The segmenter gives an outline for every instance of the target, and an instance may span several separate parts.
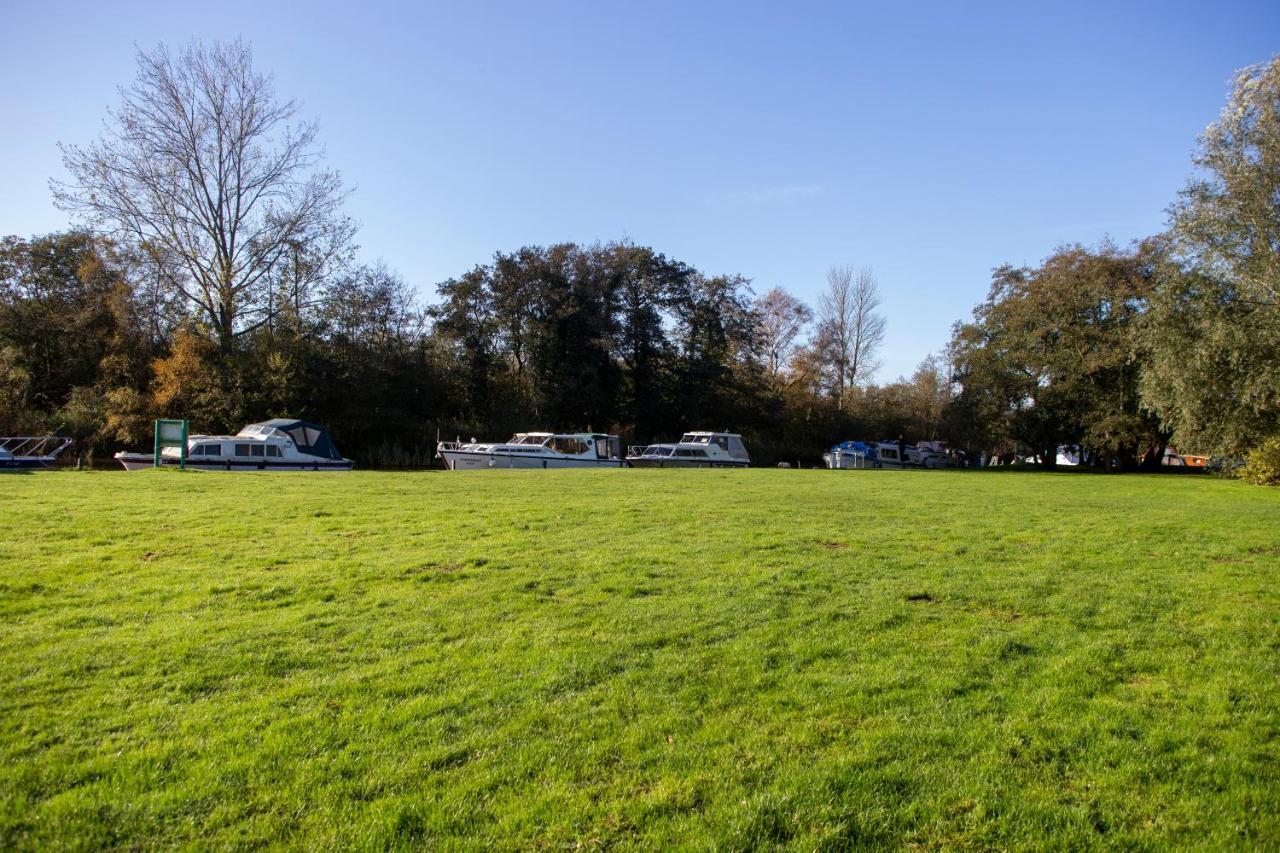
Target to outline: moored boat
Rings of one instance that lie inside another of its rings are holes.
[[[750,462],[748,453],[738,433],[693,431],[685,433],[678,442],[654,444],[631,448],[626,461],[633,467],[681,468],[746,468]]]
[[[623,467],[626,463],[622,453],[621,439],[615,435],[595,433],[569,433],[530,432],[518,433],[505,443],[467,442],[438,442],[437,452],[449,470],[529,469]]]
[[[876,467],[876,448],[869,444],[859,441],[845,441],[833,446],[830,450],[823,454],[823,460],[828,469],[855,469],[871,467]]]
[[[57,458],[73,441],[70,437],[48,435],[46,436],[18,436],[0,437],[0,470],[26,470],[52,467]]]
[[[918,445],[907,445],[901,442],[887,441],[868,442],[846,441],[831,448],[823,457],[828,468],[835,469],[868,468],[924,468],[933,469],[946,467],[951,463],[947,455],[937,443],[922,443]]]
[[[188,469],[213,471],[344,471],[353,469],[353,462],[339,454],[326,429],[313,423],[292,419],[278,418],[246,426],[234,436],[196,435],[188,437],[186,465]],[[120,452],[114,455],[127,471],[154,467],[155,454]],[[164,447],[161,452],[161,465],[176,466],[181,463],[181,447]]]

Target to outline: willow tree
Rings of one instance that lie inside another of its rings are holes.
[[[1280,432],[1280,238],[1280,58],[1239,71],[1228,104],[1202,137],[1194,161],[1199,170],[1171,210],[1167,265],[1146,321],[1147,362],[1142,381],[1143,401],[1171,429],[1179,449],[1202,452],[1241,452]]]
[[[168,287],[188,303],[211,332],[223,354],[232,351],[236,337],[269,323],[277,311],[307,302],[307,295],[351,250],[355,226],[339,211],[345,195],[338,173],[320,168],[316,123],[299,121],[296,101],[277,101],[270,76],[255,71],[249,46],[239,41],[208,46],[193,42],[175,56],[162,46],[150,53],[138,52],[138,76],[131,87],[120,89],[122,104],[110,115],[100,139],[86,146],[63,146],[63,160],[71,181],[52,184],[56,202],[89,224],[147,252],[158,261]]]

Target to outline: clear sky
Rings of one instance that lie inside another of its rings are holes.
[[[1223,107],[1232,71],[1280,53],[1280,2],[1026,3],[560,3],[113,3],[0,1],[0,233],[30,235],[65,228],[68,218],[52,206],[46,182],[63,174],[56,142],[88,143],[134,73],[134,48],[241,36],[253,44],[257,66],[274,74],[279,94],[301,100],[305,115],[319,119],[329,162],[355,190],[347,209],[361,224],[362,257],[381,258],[432,299],[435,283],[521,245],[630,238],[712,273],[741,273],[761,292],[777,284],[815,302],[828,266],[844,263],[872,266],[883,288],[888,329],[881,380],[909,372],[985,294],[992,266],[1036,262],[1064,242],[1128,241],[1160,230],[1166,209],[1187,177],[1196,137]]]

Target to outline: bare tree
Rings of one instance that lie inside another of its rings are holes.
[[[349,257],[356,227],[338,211],[346,195],[336,172],[317,169],[316,124],[294,121],[298,111],[295,101],[277,103],[270,78],[253,70],[250,47],[239,41],[208,46],[193,42],[174,58],[164,46],[138,56],[139,75],[131,88],[121,90],[122,106],[111,115],[102,137],[86,147],[62,146],[63,159],[73,182],[52,184],[56,203],[94,225],[162,259],[168,285],[208,323],[224,353],[231,351],[236,336],[269,322],[278,308],[304,299],[303,293]],[[285,287],[290,299],[270,298],[273,291]]]
[[[813,311],[800,300],[780,288],[776,287],[754,300],[753,307],[760,319],[759,332],[766,357],[767,370],[771,380],[777,384],[795,349],[796,341],[802,331],[813,319]]]
[[[869,380],[880,366],[876,356],[883,342],[885,331],[885,320],[878,310],[881,303],[878,284],[871,270],[865,267],[855,272],[851,266],[834,266],[827,272],[827,290],[819,301],[818,345],[831,374],[838,406],[844,408],[849,389]]]

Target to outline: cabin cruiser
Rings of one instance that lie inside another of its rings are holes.
[[[71,438],[60,436],[11,436],[0,438],[0,470],[24,470],[52,467],[60,453],[73,443]]]
[[[574,468],[623,467],[626,461],[623,457],[621,439],[615,435],[592,433],[576,433],[560,434],[544,432],[516,433],[506,443],[462,442],[438,442],[437,452],[449,470],[474,470],[520,468]]]
[[[682,468],[722,468],[727,467],[744,468],[749,465],[749,456],[739,434],[716,432],[691,432],[683,434],[679,442],[633,447],[628,454],[627,461],[632,467]]]
[[[923,442],[916,446],[901,444],[893,441],[859,442],[847,441],[837,445],[823,455],[824,462],[832,469],[871,468],[944,468],[950,464],[947,455],[938,442]]]
[[[353,462],[341,456],[324,427],[300,420],[278,418],[246,426],[234,436],[196,435],[188,436],[186,465],[188,469],[213,471],[344,471],[353,469]],[[154,467],[155,454],[120,452],[114,456],[128,471]],[[161,451],[161,465],[178,466],[181,462],[181,447],[164,447]]]

